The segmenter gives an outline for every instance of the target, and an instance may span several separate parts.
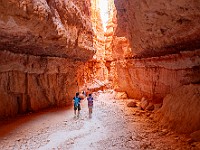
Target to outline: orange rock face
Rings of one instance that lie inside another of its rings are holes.
[[[128,39],[126,37],[128,33],[127,24],[127,22],[125,16],[122,14],[120,17],[124,19],[121,26],[123,26],[123,28],[118,28],[119,24],[118,25],[117,14],[119,12],[117,12],[113,1],[111,0],[109,2],[109,11],[110,9],[109,16],[109,20],[107,26],[107,30],[105,34],[105,38],[106,38],[105,42],[106,46],[105,47],[106,51],[106,55],[105,58],[107,61],[123,59],[125,58],[132,57],[132,54]]]
[[[95,35],[91,19],[91,3],[89,0],[83,1],[69,0],[71,1],[53,0],[48,1],[44,0],[39,0],[35,1],[31,0],[25,0],[21,1],[13,0],[2,0],[0,3],[0,69],[0,118],[4,118],[8,116],[14,116],[21,113],[32,111],[36,111],[45,108],[55,106],[65,106],[71,104],[71,101],[74,95],[78,90],[78,78],[77,73],[80,67],[84,62],[93,57],[94,53],[95,53],[93,36]]]
[[[4,51],[0,51],[0,57],[5,59],[0,59],[0,67],[1,65],[0,76],[1,76],[0,81],[1,85],[0,89],[1,93],[0,96],[1,100],[0,105],[0,115],[2,119],[2,117],[13,116],[19,113],[23,113],[31,111],[35,111],[46,108],[54,106],[65,106],[70,104],[74,94],[77,90],[76,78],[77,68],[81,62],[73,62],[69,59],[63,58],[48,57],[34,56],[22,54],[15,54],[10,52]]]
[[[165,118],[171,117],[169,121],[176,121],[178,117],[169,115],[177,109],[167,103],[173,101],[179,107],[181,104],[178,98],[165,98],[165,96],[171,93],[177,97],[175,90],[183,87],[184,93],[179,92],[184,100],[186,107],[188,102],[184,97],[193,96],[192,89],[199,90],[200,76],[200,27],[199,23],[200,17],[200,3],[195,0],[188,1],[184,0],[180,1],[155,0],[157,1],[137,0],[109,0],[109,19],[106,33],[104,34],[99,11],[99,0],[86,0],[82,1],[74,0],[67,1],[57,0],[24,0],[20,1],[14,0],[0,0],[0,7],[0,100],[0,118],[3,118],[27,112],[35,111],[54,106],[65,106],[70,104],[73,97],[76,92],[90,88],[94,88],[90,92],[94,90],[102,90],[109,82],[109,87],[127,94],[128,97],[138,99],[144,98],[153,103],[161,103],[163,98],[167,99],[161,111],[164,123],[167,119]],[[199,116],[197,114],[190,129],[188,129],[189,132],[199,129],[197,124]],[[185,88],[185,85],[196,84],[195,88]],[[187,110],[197,109],[196,105],[191,107]],[[186,117],[182,124],[186,124],[188,118]],[[189,126],[185,126],[179,130],[184,130]],[[195,96],[194,104],[198,103]],[[180,108],[184,111],[184,106]]]
[[[111,59],[109,64],[113,64],[113,83],[116,90],[127,92],[128,96],[131,97],[141,99],[142,97],[146,97],[155,103],[161,102],[164,97],[179,86],[191,83],[199,83],[200,79],[199,76],[200,60],[199,56],[200,56],[198,48],[199,42],[197,42],[200,37],[198,20],[200,19],[197,2],[196,1],[190,2],[186,1],[172,2],[162,0],[158,2],[130,0],[126,1],[116,0],[114,2],[116,9],[113,14],[117,14],[112,21],[112,25],[108,26],[107,47],[109,55],[105,58]],[[123,55],[127,50],[129,46],[132,53],[129,52],[127,56]],[[114,57],[117,61],[112,61]],[[115,33],[111,34],[108,34],[113,32]],[[128,43],[127,45],[123,43]]]
[[[118,88],[127,92],[129,96],[139,99],[143,97],[147,97],[151,101],[155,103],[161,102],[164,97],[168,94],[172,92],[177,88],[183,85],[193,83],[199,83],[199,68],[200,60],[198,55],[200,55],[200,50],[184,52],[177,54],[170,55],[159,57],[148,58],[138,59],[131,59],[123,60],[116,64],[118,77],[116,81],[118,81]]]
[[[131,0],[125,1],[119,0],[115,0],[115,3],[118,13],[117,17],[118,21],[118,27],[121,29],[125,28],[122,23],[126,21],[121,16],[122,13],[126,16],[126,20],[128,25],[129,33],[128,37],[131,43],[132,51],[140,57],[146,57],[159,56],[168,54],[177,53],[181,51],[191,51],[199,48],[200,46],[199,42],[200,36],[200,27],[199,23],[200,15],[200,2],[194,0],[188,1],[186,0],[176,1],[158,0],[154,1],[142,0],[144,1],[136,0]]]
[[[120,36],[122,35],[129,40],[131,47],[133,57],[119,60],[115,62],[115,80],[116,89],[127,92],[128,96],[139,99],[145,97],[154,103],[161,103],[164,97],[164,104],[161,110],[161,117],[164,124],[176,129],[180,132],[192,132],[199,129],[199,112],[198,108],[199,101],[198,94],[200,79],[200,27],[199,23],[200,17],[200,2],[194,0],[188,1],[184,0],[178,1],[173,1],[161,0],[157,1],[137,0],[129,0],[125,1],[119,0],[114,0],[117,12],[116,24],[117,24],[114,36]],[[168,94],[172,95],[171,97],[167,96]],[[126,28],[126,32],[122,32]],[[187,87],[190,84],[195,84]],[[181,92],[182,90],[186,92]]]
[[[91,58],[94,53],[93,42],[93,33],[92,24],[90,18],[91,13],[90,9],[90,5],[91,5],[89,1],[83,1],[79,2],[75,1],[63,1],[59,0],[55,1],[54,0],[48,1],[32,1],[24,0],[19,2],[15,0],[10,1],[4,0],[0,2],[0,11],[2,15],[0,17],[0,49],[5,49],[17,53],[24,53],[34,55],[50,56],[61,57],[71,57],[75,59],[86,59]]]

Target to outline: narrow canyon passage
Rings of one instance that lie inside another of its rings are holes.
[[[121,149],[161,149],[200,150],[200,145],[200,13],[200,0],[118,0],[107,0],[106,4],[100,0],[0,0],[0,124],[0,149],[32,149],[108,149],[116,150]],[[95,94],[95,105],[93,117],[89,120],[86,100],[82,104],[81,118],[77,119],[73,118],[73,99],[76,93],[84,91]],[[131,100],[137,101],[137,107],[132,108],[125,106]],[[100,7],[107,8],[103,11],[107,16],[106,20],[101,18]]]
[[[137,150],[141,149],[154,150],[197,150],[194,145],[189,144],[188,138],[183,135],[177,134],[166,129],[158,128],[152,120],[148,117],[151,113],[142,111],[137,108],[126,107],[126,105],[130,100],[114,100],[112,94],[113,91],[108,91],[103,93],[104,92],[95,93],[94,108],[93,116],[90,120],[88,117],[88,110],[86,101],[82,102],[81,118],[73,118],[73,108],[60,109],[56,109],[34,114],[26,115],[15,120],[0,126],[0,149],[5,150],[33,149],[42,150],[59,150],[63,149],[76,150],[103,150],[107,149],[112,150],[117,150],[119,149],[128,150],[132,149]]]

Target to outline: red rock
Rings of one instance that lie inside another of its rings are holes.
[[[151,57],[160,56],[173,53],[179,53],[179,51],[192,50],[198,49],[199,47],[200,32],[199,28],[200,26],[198,22],[200,13],[199,11],[200,1],[193,1],[193,2],[185,0],[178,1],[158,0],[153,1],[143,0],[145,1],[137,0],[129,0],[125,1],[121,0],[115,0],[115,4],[117,11],[117,24],[118,22],[117,30],[122,30],[126,27],[124,25],[126,22],[128,29],[129,39],[133,53],[137,54],[138,56],[145,57]]]
[[[154,109],[154,104],[153,103],[149,103],[147,107],[146,106],[146,110],[151,111],[155,110]]]
[[[199,142],[200,142],[200,130],[196,131],[190,134],[190,136],[194,141]]]
[[[199,2],[191,3],[185,0],[181,1],[174,1],[172,2],[165,0],[155,2],[135,0],[121,1],[123,0],[115,0],[113,5],[110,1],[113,10],[110,21],[107,27],[108,29],[106,36],[106,60],[110,63],[109,67],[110,71],[108,76],[112,79],[114,89],[127,92],[130,98],[140,99],[144,96],[151,100],[154,103],[162,103],[163,98],[168,94],[177,88],[183,85],[193,83],[199,83],[200,79],[199,68],[200,54],[198,42],[200,38],[200,33],[198,19],[199,21]],[[128,53],[131,55],[124,55],[128,49],[133,52]],[[189,11],[182,11],[182,8]],[[191,28],[194,30],[187,30]]]
[[[82,59],[86,60],[92,57],[94,53],[93,40],[93,34],[92,23],[90,19],[91,15],[90,6],[91,5],[89,1],[78,1],[74,0],[68,1],[63,1],[49,2],[45,0],[29,1],[25,0],[20,2],[16,0],[8,1],[5,0],[0,2],[0,13],[4,15],[0,19],[1,20],[0,27],[0,42],[0,50],[8,50],[17,53],[24,53],[34,55],[50,56],[61,57],[77,59]]]
[[[94,5],[96,1],[92,1],[92,4],[89,0],[81,1],[72,0],[70,1],[48,1],[44,0],[30,1],[25,0],[20,2],[16,0],[8,1],[4,0],[0,2],[0,13],[2,14],[0,18],[0,84],[0,99],[0,118],[3,118],[31,111],[36,111],[50,107],[64,107],[62,106],[70,105],[75,94],[79,89],[82,83],[81,81],[83,72],[81,67],[83,66],[86,61],[92,58],[97,48],[104,40],[103,36],[100,36],[101,28],[101,24],[98,20],[94,21],[96,15],[99,11],[98,6]]]
[[[133,101],[132,101],[128,103],[127,102],[127,107],[138,107],[136,105],[137,103]]]

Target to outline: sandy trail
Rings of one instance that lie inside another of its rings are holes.
[[[93,115],[91,119],[88,118],[88,113],[87,102],[83,100],[82,105],[81,116],[78,118],[74,118],[72,107],[65,109],[56,110],[56,109],[20,117],[12,121],[1,124],[0,129],[0,150],[22,150],[26,149],[35,150],[87,150],[116,150],[120,149],[127,150],[133,149],[134,150],[146,149],[153,150],[172,150],[176,149],[185,150],[189,149],[198,150],[198,148],[188,142],[188,138],[183,135],[179,135],[165,129],[159,129],[150,118],[148,113],[140,111],[136,108],[128,108],[123,100],[114,100],[110,98],[110,94],[100,93],[95,99],[94,104]]]

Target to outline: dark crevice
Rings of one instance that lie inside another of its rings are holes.
[[[13,54],[17,54],[26,55],[31,57],[32,56],[43,58],[48,58],[46,57],[51,58],[63,58],[74,61],[87,61],[87,59],[80,58],[76,58],[71,56],[65,55],[67,54],[63,54],[60,56],[55,55],[41,54],[42,55],[35,54],[31,54],[27,52],[23,53],[14,51],[10,50],[12,51],[8,50],[4,50],[6,49],[1,50],[1,49],[0,47],[0,51],[7,51],[13,53]]]
[[[134,58],[144,58],[157,57],[173,54],[178,54],[182,51],[193,51],[199,49],[200,49],[200,41],[199,39],[195,39],[190,41],[178,43],[173,45],[167,45],[158,49],[155,48],[155,49],[148,48],[142,52],[134,56]]]

